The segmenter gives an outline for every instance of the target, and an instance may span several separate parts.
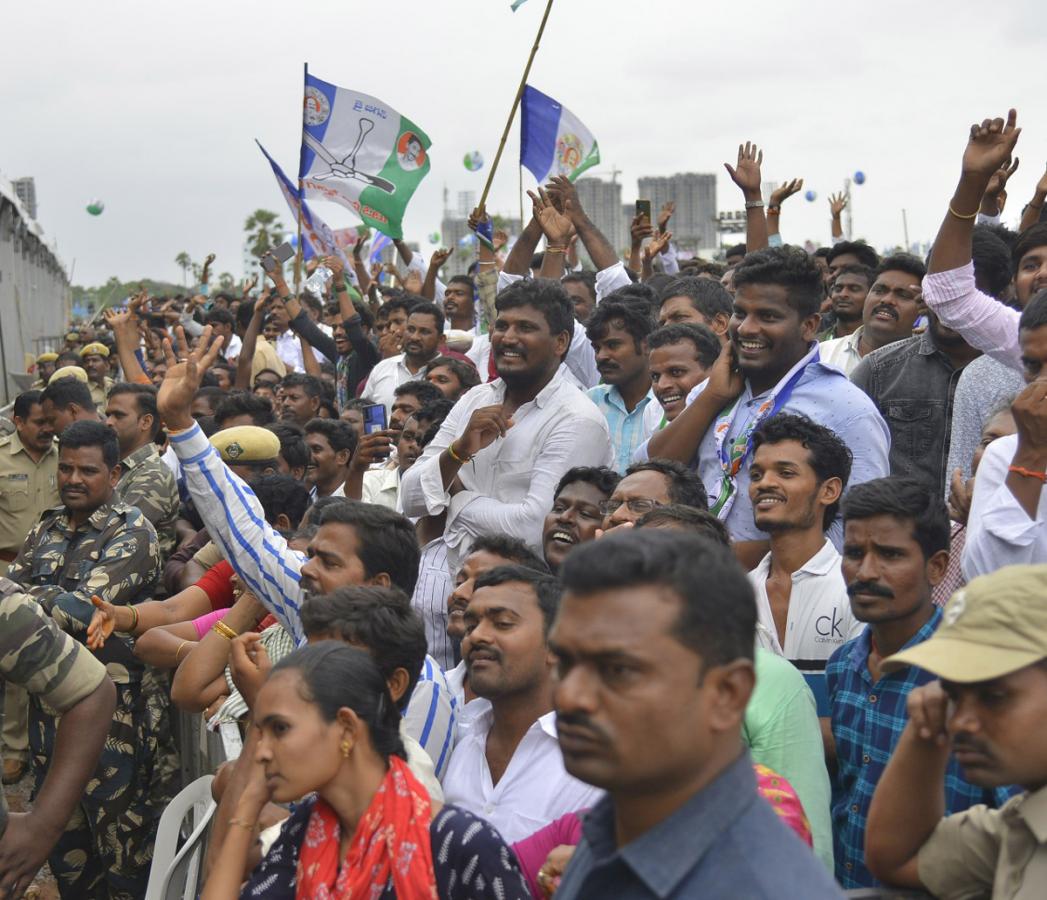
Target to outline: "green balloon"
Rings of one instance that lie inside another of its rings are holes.
[[[104,202],[99,199],[92,199],[86,207],[86,211],[93,216],[99,216],[104,210],[105,206]]]

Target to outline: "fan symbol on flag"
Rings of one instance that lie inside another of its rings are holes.
[[[352,151],[340,161],[334,157],[322,143],[308,131],[304,131],[303,137],[304,143],[330,168],[327,173],[310,176],[319,182],[330,178],[342,178],[358,180],[392,195],[396,189],[393,183],[381,177],[356,170],[356,158],[366,137],[374,128],[373,120],[362,118],[358,120],[359,133]]]

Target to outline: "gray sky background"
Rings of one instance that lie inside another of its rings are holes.
[[[252,141],[257,136],[292,177],[297,173],[303,61],[322,79],[378,96],[428,131],[433,167],[409,206],[404,232],[428,249],[427,234],[439,228],[444,191],[481,190],[488,168],[472,174],[461,164],[464,153],[478,149],[490,163],[545,2],[532,0],[511,14],[508,0],[212,2],[82,4],[63,0],[52,4],[6,4],[0,70],[0,170],[8,177],[35,175],[41,223],[80,284],[100,284],[111,275],[182,280],[173,258],[184,249],[196,260],[214,250],[215,270],[241,274],[244,218],[258,206],[288,214],[268,166]],[[969,0],[851,4],[765,0],[716,4],[685,0],[557,0],[529,81],[573,110],[596,134],[604,160],[596,174],[608,175],[612,163],[622,170],[623,201],[635,200],[637,176],[685,171],[717,172],[720,209],[738,209],[740,196],[722,168],[746,138],[765,148],[764,180],[802,176],[819,199],[790,198],[782,217],[786,241],[828,241],[827,195],[860,168],[868,182],[855,190],[854,231],[879,246],[902,242],[901,208],[907,208],[911,241],[932,239],[958,171],[966,131],[973,120],[1019,109],[1021,169],[1012,180],[1007,220],[1016,220],[1047,160],[1047,100],[1041,73],[1047,42],[1042,0],[1011,0],[989,6]],[[518,211],[515,127],[487,206],[496,212]],[[314,209],[334,227],[356,224],[355,216],[337,205],[317,202]],[[103,216],[91,218],[83,207],[95,196],[107,203]]]

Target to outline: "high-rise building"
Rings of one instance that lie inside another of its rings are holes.
[[[615,181],[607,181],[594,177],[584,177],[578,179],[575,183],[579,201],[591,221],[604,235],[616,251],[621,251],[629,246],[628,218],[623,211],[621,195],[621,185]]]
[[[693,252],[714,250],[718,247],[717,230],[716,176],[712,174],[696,173],[678,173],[671,176],[648,176],[639,178],[640,197],[651,201],[652,215],[656,222],[659,211],[667,201],[675,201],[675,211],[669,226],[674,241],[681,249]]]
[[[30,176],[12,180],[11,183],[19,200],[26,209],[32,219],[37,219],[37,203],[34,178]]]

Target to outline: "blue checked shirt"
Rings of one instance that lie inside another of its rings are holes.
[[[614,468],[620,474],[624,474],[632,460],[633,452],[650,436],[645,425],[645,410],[649,403],[658,403],[651,390],[630,413],[626,408],[617,386],[600,384],[587,391],[588,396],[606,418],[611,438],[614,455]]]
[[[831,722],[837,757],[837,772],[833,779],[831,809],[834,838],[835,875],[845,889],[880,886],[864,864],[864,836],[869,807],[877,784],[907,722],[906,699],[911,690],[934,680],[935,675],[911,666],[883,676],[874,684],[867,663],[871,645],[871,630],[867,627],[861,634],[839,647],[830,658],[825,672],[831,711]],[[1016,787],[982,789],[965,780],[956,761],[951,759],[945,776],[945,798],[946,816],[979,804],[997,807],[1021,790]],[[941,611],[936,607],[931,617],[904,647],[908,647],[929,640],[941,621]]]

